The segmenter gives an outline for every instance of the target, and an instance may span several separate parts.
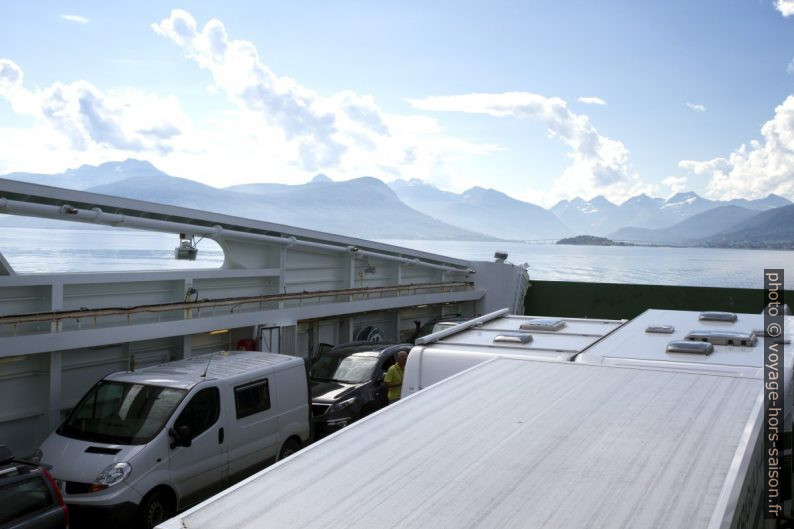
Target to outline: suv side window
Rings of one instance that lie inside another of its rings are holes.
[[[36,475],[29,479],[16,481],[0,487],[0,525],[36,512],[49,507],[54,503],[49,487],[41,476]]]
[[[192,438],[196,437],[208,429],[215,424],[219,417],[220,403],[219,391],[217,387],[211,387],[199,391],[190,401],[182,411],[175,422],[175,427],[186,426],[190,428]]]
[[[237,419],[241,419],[248,416],[270,409],[270,400],[268,378],[245,384],[234,388],[235,397],[236,415]]]
[[[390,367],[396,363],[396,355],[392,354],[384,360],[382,365],[381,368],[383,372],[387,371]]]

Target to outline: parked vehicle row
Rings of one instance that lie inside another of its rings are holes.
[[[307,367],[302,358],[252,351],[219,352],[128,372],[112,373],[95,384],[33,455],[41,466],[16,464],[18,469],[29,468],[28,478],[38,476],[39,493],[29,484],[20,489],[28,492],[27,500],[13,502],[19,509],[1,512],[0,527],[13,518],[35,511],[37,520],[46,518],[51,525],[24,525],[19,527],[62,527],[68,522],[67,503],[74,527],[127,526],[150,528],[275,461],[388,405],[386,373],[397,361],[398,353],[411,351],[412,343],[385,343],[381,330],[369,327],[357,334],[368,339],[334,347],[323,343]],[[457,314],[431,320],[416,331],[421,336],[466,320]],[[49,505],[59,506],[45,517],[38,509],[44,505],[45,495]],[[19,494],[3,483],[0,500]],[[60,513],[60,522],[52,522],[54,514]]]

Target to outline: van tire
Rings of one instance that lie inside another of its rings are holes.
[[[300,450],[302,447],[301,443],[294,438],[290,438],[283,444],[278,456],[279,461],[287,457]]]
[[[175,513],[172,497],[167,492],[161,489],[155,489],[147,494],[139,505],[137,513],[137,527],[144,529],[150,529],[172,517]]]

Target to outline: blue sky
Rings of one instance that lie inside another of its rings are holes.
[[[149,160],[170,174],[217,186],[263,181],[301,183],[320,171],[339,181],[369,174],[383,179],[418,178],[456,192],[478,184],[547,206],[564,197],[604,195],[616,202],[641,192],[661,197],[690,188],[711,198],[760,197],[772,192],[794,199],[794,66],[794,0],[727,1],[461,2],[190,2],[169,6],[159,2],[2,2],[0,22],[0,174],[15,171],[60,172],[70,167],[132,157]]]

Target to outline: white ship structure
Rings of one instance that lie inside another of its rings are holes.
[[[369,333],[396,342],[412,335],[416,322],[448,314],[475,315],[506,307],[521,315],[528,279],[526,269],[498,259],[494,262],[462,260],[371,241],[225,215],[53,187],[0,179],[0,213],[173,234],[179,258],[195,258],[193,240],[202,237],[215,241],[225,254],[222,267],[209,269],[60,273],[17,273],[0,251],[0,394],[4,395],[0,415],[0,439],[17,454],[30,453],[61,421],[65,414],[94,383],[109,372],[138,368],[218,350],[254,345],[262,350],[306,357],[321,344],[339,344]],[[129,231],[118,229],[119,238]]]

